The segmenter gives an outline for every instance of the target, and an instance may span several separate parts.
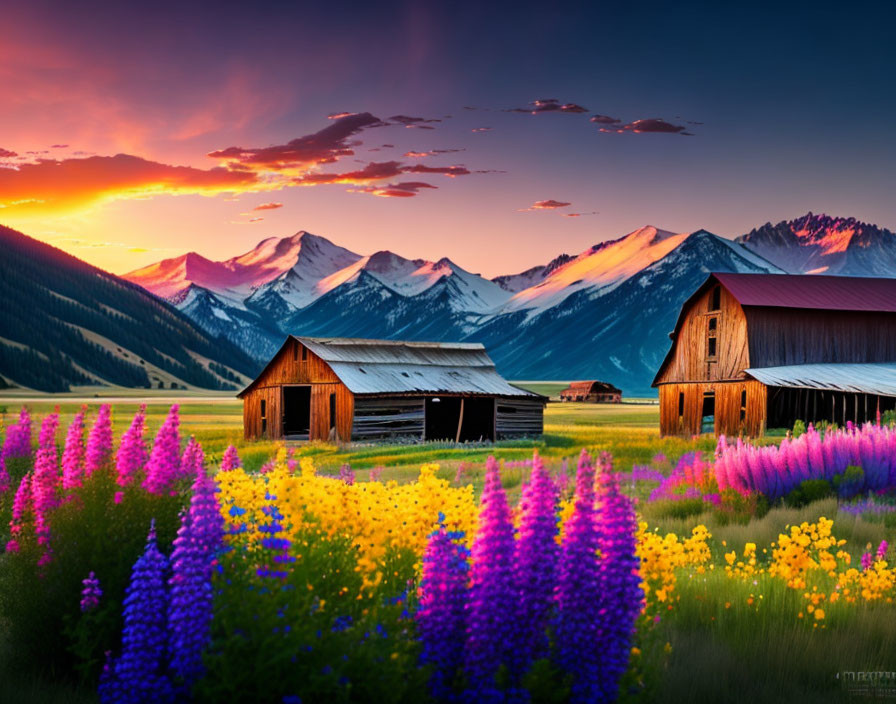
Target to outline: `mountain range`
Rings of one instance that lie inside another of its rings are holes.
[[[0,225],[0,296],[4,302],[0,312],[0,388],[15,387],[54,392],[70,390],[74,386],[105,386],[173,388],[237,389],[258,372],[261,365],[230,341],[210,334],[175,307],[136,285],[86,263],[62,251]]]
[[[408,259],[387,250],[361,256],[323,237],[302,231],[288,237],[265,239],[249,252],[218,263],[191,252],[129,273],[124,277],[167,300],[211,335],[226,337],[258,360],[265,360],[279,347],[285,334],[472,341],[484,342],[503,375],[521,380],[597,378],[612,382],[630,394],[650,393],[649,383],[669,344],[668,336],[682,303],[710,271],[896,276],[896,236],[891,231],[853,219],[809,214],[794,220],[764,225],[732,240],[701,230],[683,234],[646,226],[576,254],[561,254],[545,265],[491,279],[469,272],[447,258],[436,261]]]

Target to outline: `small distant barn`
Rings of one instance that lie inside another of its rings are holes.
[[[673,342],[653,382],[660,395],[660,431],[664,435],[701,433],[760,435],[768,428],[790,428],[797,419],[809,422],[862,422],[876,419],[877,413],[896,408],[896,279],[850,277],[713,273],[684,304],[671,336]]]
[[[606,382],[593,380],[591,381],[579,381],[573,382],[565,389],[560,392],[560,400],[567,402],[616,403],[622,403],[622,394],[621,390]]]
[[[485,441],[543,434],[544,397],[514,386],[500,376],[482,344],[415,342],[338,338],[315,338],[290,336],[257,378],[238,395],[244,401],[244,432],[247,439],[327,440],[362,441],[383,438],[410,437],[424,440]]]

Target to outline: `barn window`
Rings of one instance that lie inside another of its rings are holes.
[[[303,362],[307,361],[308,357],[308,352],[307,348],[303,344],[302,349],[302,360]]]
[[[336,393],[331,393],[329,397],[329,411],[330,431],[334,430],[336,427]]]
[[[262,435],[266,434],[267,428],[266,405],[266,400],[262,399],[260,402],[261,428]]]
[[[707,332],[707,338],[706,353],[708,362],[712,362],[717,361],[717,356],[718,352],[717,347],[718,323],[718,318],[714,316],[709,318],[708,317]]]
[[[298,350],[299,346],[297,344],[293,349],[293,357],[294,361],[298,361]]]
[[[720,310],[721,306],[721,286],[716,286],[712,289],[710,311],[716,311]]]
[[[680,420],[684,414],[684,403],[685,397],[684,392],[680,392],[678,399],[678,416]]]
[[[746,416],[747,394],[746,389],[743,389],[741,395],[740,420],[744,421]]]

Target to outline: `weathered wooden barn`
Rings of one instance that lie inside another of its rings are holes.
[[[672,345],[653,382],[660,395],[660,428],[663,435],[713,432],[717,434],[759,436],[768,428],[790,428],[795,421],[862,422],[875,419],[878,413],[896,407],[896,279],[850,277],[713,273],[684,304],[672,334]]]
[[[498,374],[482,344],[413,342],[338,338],[314,338],[290,336],[257,378],[238,395],[244,401],[244,432],[246,438],[360,441],[381,438],[410,437],[425,440],[475,441],[541,435],[545,398],[510,384]]]
[[[560,401],[571,402],[612,403],[622,403],[622,394],[621,390],[606,382],[593,380],[591,381],[579,381],[573,382],[565,389],[560,392]]]

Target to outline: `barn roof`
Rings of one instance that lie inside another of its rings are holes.
[[[713,273],[710,277],[718,280],[743,306],[752,306],[875,312],[896,312],[896,279],[817,275]]]
[[[353,394],[455,393],[494,396],[541,398],[540,396],[510,384],[496,371],[495,366],[481,343],[420,342],[345,338],[318,338],[290,336],[284,345],[291,339],[295,339],[324,361]]]
[[[889,396],[896,396],[896,363],[839,363],[835,364],[808,364],[749,369],[745,370],[746,374],[768,386],[838,391]]]
[[[621,390],[609,383],[595,380],[588,381],[579,381],[571,382],[568,387],[560,392],[561,394],[569,392],[588,393],[621,393]]]

